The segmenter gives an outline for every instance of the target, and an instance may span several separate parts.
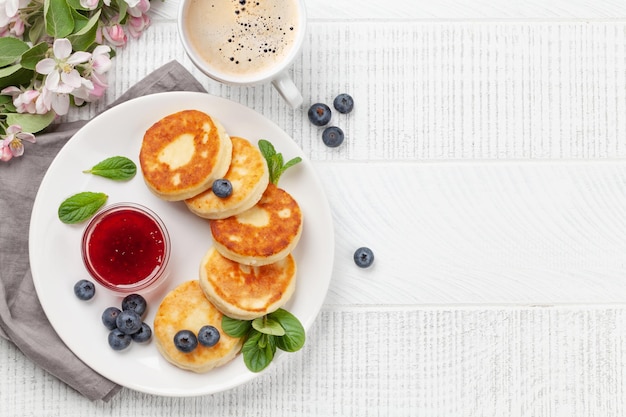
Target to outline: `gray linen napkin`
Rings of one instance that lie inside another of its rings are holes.
[[[79,121],[71,123],[53,125],[44,132],[37,135],[37,144],[28,146],[25,155],[0,165],[0,336],[10,340],[27,356],[43,368],[78,391],[91,400],[108,400],[120,390],[119,386],[98,374],[77,358],[64,344],[50,325],[43,311],[35,290],[29,266],[28,247],[29,222],[34,199],[41,181],[50,163],[69,138],[88,121]],[[150,74],[113,103],[109,107],[136,97],[164,91],[205,91],[200,83],[183,67],[177,61],[172,61]]]

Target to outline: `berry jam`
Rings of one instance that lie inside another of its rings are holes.
[[[124,204],[112,207],[98,214],[87,227],[83,239],[83,257],[88,270],[94,278],[103,285],[111,289],[134,289],[138,286],[144,287],[160,277],[161,273],[165,268],[169,254],[169,239],[164,227],[155,215],[151,215],[143,208],[139,209],[137,205]]]

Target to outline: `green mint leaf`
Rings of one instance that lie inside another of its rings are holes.
[[[59,207],[58,212],[59,219],[64,223],[70,224],[79,223],[86,220],[95,214],[105,203],[108,197],[105,193],[81,192],[70,197],[63,201]]]
[[[116,156],[105,159],[88,170],[82,171],[85,173],[89,173],[118,181],[129,180],[135,176],[137,168],[133,161],[123,156]]]
[[[277,336],[282,336],[285,334],[285,330],[282,327],[277,321],[270,318],[266,316],[262,317],[252,320],[252,327],[259,332],[270,335]]]
[[[302,160],[299,156],[292,159],[285,164],[281,153],[277,153],[273,145],[268,140],[261,139],[258,143],[259,148],[266,161],[268,167],[270,182],[277,185],[282,174],[289,168]]]
[[[256,331],[253,331],[244,343],[242,349],[242,354],[247,368],[253,372],[259,372],[266,368],[272,361],[276,350],[276,344],[273,336],[264,334]]]
[[[276,337],[276,344],[279,349],[289,352],[295,352],[302,348],[305,342],[306,336],[303,326],[300,322],[294,315],[283,309],[279,309],[274,312],[269,314],[268,316],[279,323],[285,332],[285,336]]]
[[[247,334],[251,327],[251,321],[233,319],[224,315],[221,322],[222,330],[228,335],[232,337],[239,338],[243,337]]]

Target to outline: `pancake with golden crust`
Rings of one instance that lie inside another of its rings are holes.
[[[204,113],[196,110],[185,110],[164,117],[148,129],[144,135],[139,157],[140,165],[146,184],[152,192],[164,200],[175,201],[187,199],[204,191],[210,187],[215,179],[222,177],[228,169],[231,161],[232,145],[230,138],[219,121]]]
[[[259,201],[269,182],[269,173],[266,162],[259,149],[245,139],[237,137],[231,137],[232,145],[232,157],[230,166],[224,177],[229,180],[232,185],[232,194],[225,198],[216,197],[211,188],[185,201],[189,210],[201,217],[211,219],[220,219],[238,214],[252,207]]]
[[[237,215],[218,220],[209,220],[215,247],[223,256],[241,264],[258,266],[273,263],[287,256],[295,247],[301,235],[303,223],[302,213],[298,204],[288,192],[270,183],[266,189],[260,201],[250,209]]]
[[[222,313],[218,310],[208,301],[197,280],[193,280],[182,283],[164,297],[156,313],[154,324],[154,337],[158,351],[171,363],[181,368],[199,373],[203,373],[228,362],[234,358],[240,350],[242,345],[242,339],[229,337],[221,328]],[[211,347],[207,347],[200,344],[191,352],[185,353],[178,350],[174,343],[174,335],[181,330],[189,330],[197,334],[202,326],[211,325],[218,329],[220,333],[220,338],[217,344]]]
[[[295,289],[296,277],[296,264],[292,254],[272,264],[261,266],[248,266],[230,260],[220,255],[215,248],[211,247],[207,252],[200,265],[200,285],[206,296],[223,314],[229,317],[242,320],[251,320],[272,312],[283,306],[291,297]]]

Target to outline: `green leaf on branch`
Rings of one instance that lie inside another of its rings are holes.
[[[74,28],[74,21],[71,10],[66,0],[44,0],[44,7],[45,25],[46,33],[50,36],[56,38],[63,38],[71,34]]]
[[[95,42],[99,19],[101,11],[99,9],[81,28],[71,35],[68,36],[74,50],[86,51]]]
[[[33,77],[33,71],[25,68],[23,68],[21,64],[17,64],[4,68],[0,68],[0,90],[6,87],[13,86],[28,85]]]
[[[45,29],[45,22],[43,14],[35,19],[32,25],[28,31],[28,38],[31,43],[34,44],[38,43],[41,38],[43,37]]]
[[[124,21],[125,23],[126,14],[127,16],[128,3],[124,0],[115,0],[117,4],[119,10],[118,17],[118,23],[123,24]]]
[[[35,133],[41,131],[51,123],[55,119],[55,114],[52,110],[45,114],[12,113],[5,113],[7,125],[11,125],[16,124],[21,126],[24,132]]]
[[[5,66],[13,64],[17,62],[23,53],[29,49],[29,45],[26,43],[18,39],[10,37],[2,37],[0,40],[0,67],[5,67]]]
[[[36,65],[40,60],[44,59],[49,47],[48,42],[41,42],[22,54],[21,63],[23,67],[31,70],[35,70]]]

